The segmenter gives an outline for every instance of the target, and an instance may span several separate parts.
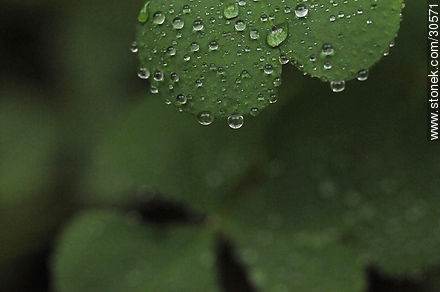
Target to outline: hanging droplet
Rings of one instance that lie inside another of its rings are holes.
[[[137,53],[138,51],[138,46],[136,41],[132,42],[130,49],[132,53]]]
[[[226,19],[232,19],[238,16],[239,14],[239,10],[238,5],[234,3],[234,4],[227,5],[224,10],[224,15]]]
[[[214,117],[213,116],[210,112],[206,111],[202,111],[204,112],[200,112],[197,116],[197,119],[198,121],[201,125],[206,126],[210,125],[214,121]]]
[[[268,35],[267,38],[267,42],[269,46],[273,47],[277,47],[286,40],[286,39],[288,35],[288,22],[274,26],[273,27],[271,31]]]
[[[333,92],[337,93],[341,92],[345,90],[345,81],[343,80],[337,80],[339,81],[334,81],[330,82],[330,86]]]
[[[309,11],[306,5],[302,3],[300,5],[299,3],[295,9],[295,14],[298,18],[302,18],[307,16]]]
[[[364,70],[360,70],[357,75],[357,80],[360,81],[366,81],[368,79],[369,75],[369,70],[367,69],[362,69]]]
[[[234,114],[228,117],[228,124],[231,129],[239,129],[243,126],[244,122],[244,118],[242,115],[238,114]]]

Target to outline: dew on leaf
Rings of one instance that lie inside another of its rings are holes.
[[[150,4],[150,1],[147,1],[142,8],[139,13],[138,17],[138,21],[141,23],[145,23],[149,18],[149,13],[148,8]]]
[[[244,31],[246,29],[246,25],[244,21],[240,20],[238,20],[235,24],[235,29],[238,31]]]
[[[258,40],[260,37],[259,31],[255,29],[254,29],[250,31],[250,38],[253,40]]]
[[[334,49],[332,45],[327,43],[322,46],[322,54],[326,56],[329,56],[334,54]]]
[[[179,30],[183,28],[184,26],[184,22],[180,17],[179,19],[178,17],[173,20],[173,24],[172,24],[174,29]]]
[[[194,21],[193,25],[193,29],[196,31],[200,31],[203,30],[204,26],[202,21],[201,20],[198,20]]]
[[[165,21],[165,14],[163,14],[163,13],[159,11],[157,12],[153,15],[153,22],[158,25],[160,25],[164,23]]]
[[[295,14],[298,18],[302,18],[307,16],[309,11],[306,5],[302,3],[300,5],[299,3],[295,9]]]
[[[272,47],[277,47],[287,39],[288,33],[288,22],[281,24],[273,27],[270,33],[268,34],[267,39],[267,43]]]
[[[224,10],[224,15],[226,19],[232,19],[238,16],[239,14],[239,10],[238,5],[234,3],[235,4],[230,4],[225,7]]]
[[[138,71],[138,77],[145,80],[149,78],[150,76],[150,72],[147,68],[143,67],[145,68],[140,68]]]

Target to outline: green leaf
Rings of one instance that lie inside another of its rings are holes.
[[[287,176],[284,182],[278,178],[278,187],[272,187],[273,193],[286,197],[289,193],[293,197],[280,203],[293,213],[289,219],[304,230],[321,232],[333,228],[337,236],[353,249],[357,250],[365,265],[372,265],[392,275],[403,275],[417,272],[433,265],[439,261],[440,241],[438,208],[440,201],[437,188],[440,183],[438,146],[427,143],[425,129],[419,120],[424,111],[423,105],[415,102],[408,107],[409,100],[402,100],[399,95],[392,97],[396,89],[395,83],[371,88],[355,98],[348,95],[338,96],[338,102],[332,99],[323,100],[311,86],[303,90],[304,99],[295,103],[295,115],[289,110],[279,114],[280,122],[271,127],[285,127],[275,137],[271,137],[274,160],[279,162],[282,176]],[[264,206],[274,206],[267,197]],[[311,224],[305,225],[308,218]]]
[[[158,92],[169,103],[176,105],[179,109],[196,115],[208,113],[217,118],[226,118],[236,114],[243,115],[259,112],[277,98],[277,88],[280,84],[281,66],[279,60],[280,52],[266,45],[265,36],[270,31],[270,24],[260,24],[260,16],[263,12],[263,7],[259,2],[249,1],[245,5],[233,6],[234,2],[215,0],[207,2],[188,2],[175,0],[171,1],[158,0],[151,2],[149,10],[152,17],[144,24],[139,24],[137,38],[141,65],[147,73],[144,78],[150,75],[152,92]],[[262,35],[257,40],[257,35]],[[232,20],[226,19],[236,17]]]
[[[193,117],[185,115],[176,115],[157,99],[150,99],[139,104],[115,121],[115,126],[97,145],[93,163],[87,168],[84,192],[88,194],[85,200],[89,202],[126,202],[134,199],[135,189],[145,185],[179,201],[187,202],[196,208],[214,211],[223,198],[229,195],[246,173],[254,167],[263,164],[266,156],[262,141],[262,132],[263,121],[254,119],[246,122],[246,126],[238,132],[231,130],[218,122],[208,128],[196,124]]]
[[[124,215],[114,211],[89,211],[76,217],[60,238],[58,247],[55,254],[54,263],[55,286],[61,292],[94,291],[216,291],[214,266],[215,258],[213,251],[211,236],[202,230],[192,227],[183,227],[170,230],[161,230],[145,225],[140,224],[135,217]]]
[[[314,77],[318,77],[324,81],[335,81],[355,79],[360,71],[368,69],[383,57],[396,36],[400,25],[400,15],[403,5],[403,0],[375,1],[356,1],[336,0],[334,1],[318,1],[302,3],[296,6],[299,1],[286,2],[282,1],[271,2],[271,10],[278,11],[275,15],[277,21],[286,20],[290,26],[288,39],[280,47],[283,54],[295,60],[298,67]]]

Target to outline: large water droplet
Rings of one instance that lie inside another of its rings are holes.
[[[256,40],[260,38],[260,35],[258,30],[254,29],[250,31],[250,38],[254,40]]]
[[[273,27],[270,33],[268,34],[267,39],[267,43],[272,47],[277,47],[286,40],[286,39],[288,35],[288,26],[287,22]]]
[[[238,16],[239,14],[239,9],[237,4],[230,4],[226,6],[224,10],[224,15],[226,19],[232,19]]]
[[[138,21],[141,23],[145,23],[149,18],[149,13],[148,8],[150,4],[150,1],[147,1],[144,5],[140,11],[139,15],[138,16]]]
[[[332,45],[328,43],[325,43],[322,47],[322,54],[326,56],[329,56],[334,54],[334,49]]]
[[[163,14],[163,13],[159,11],[157,12],[153,15],[153,21],[155,24],[160,25],[164,23],[165,19],[165,14]]]
[[[228,117],[228,124],[231,129],[239,129],[243,126],[244,122],[244,118],[242,115],[238,114],[234,114]]]

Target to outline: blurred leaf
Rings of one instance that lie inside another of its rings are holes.
[[[120,119],[115,122],[116,126],[99,144],[94,155],[94,160],[87,172],[85,188],[89,196],[85,199],[90,202],[126,202],[134,199],[135,189],[145,185],[156,190],[165,195],[206,211],[213,211],[226,196],[230,195],[247,171],[253,167],[263,164],[265,160],[265,154],[261,140],[261,123],[251,119],[241,131],[233,131],[223,124],[215,124],[207,128],[197,124],[193,118],[183,115],[178,116],[158,100],[151,99],[139,104]]]
[[[113,211],[89,211],[76,217],[61,237],[54,261],[54,267],[56,288],[60,291],[164,291],[215,291],[215,276],[213,268],[215,258],[212,252],[212,243],[211,236],[203,230],[190,227],[184,227],[171,230],[161,230],[141,224],[135,217],[129,216]]]
[[[207,4],[203,2],[191,2],[189,6],[185,1],[172,0],[174,1],[152,1],[149,8],[150,16],[147,22],[139,24],[137,37],[141,63],[151,75],[151,83],[153,90],[158,90],[164,99],[168,100],[183,110],[198,115],[206,111],[214,117],[223,118],[236,114],[256,114],[276,99],[281,73],[280,55],[279,50],[269,47],[266,43],[266,35],[272,26],[260,23],[259,19],[265,8],[259,2],[249,1],[244,5],[233,5],[235,1],[227,2],[216,0],[211,1]]]

